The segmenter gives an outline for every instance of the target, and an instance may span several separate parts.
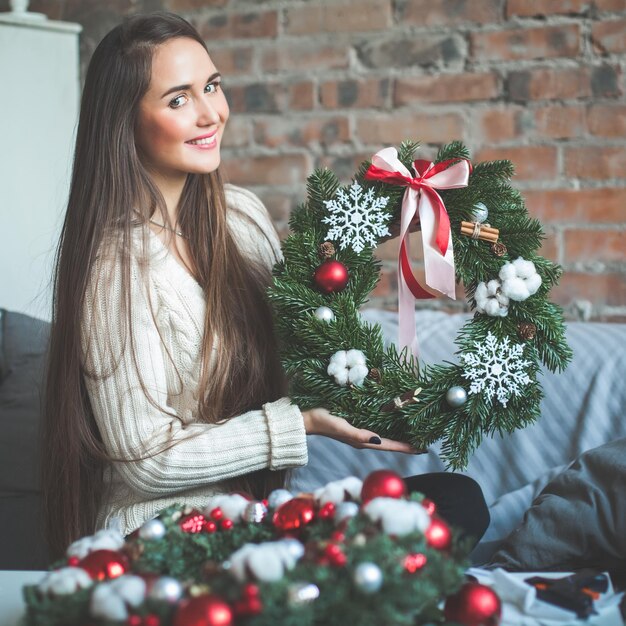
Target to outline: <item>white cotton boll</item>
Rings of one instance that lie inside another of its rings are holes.
[[[530,277],[536,273],[536,269],[532,261],[528,261],[522,258],[523,257],[519,257],[512,263],[515,268],[517,276],[525,279]]]
[[[527,299],[531,295],[524,280],[516,277],[505,280],[502,285],[502,292],[512,300],[521,302]]]
[[[500,281],[493,279],[486,283],[482,282],[477,285],[475,293],[476,309],[479,313],[484,313],[490,316],[499,317],[505,317],[508,313],[508,308],[509,298],[502,293]]]
[[[489,298],[485,303],[484,307],[484,311],[487,315],[497,317],[503,317],[507,315],[508,311],[507,307],[501,308],[500,304],[496,298]]]
[[[294,540],[290,539],[273,542],[267,542],[260,544],[247,544],[232,554],[229,560],[231,564],[230,571],[241,583],[246,580],[248,571],[258,580],[266,582],[274,582],[283,578],[285,569],[293,569],[296,563],[304,554],[304,546],[294,544]]]
[[[348,375],[348,381],[357,386],[362,385],[369,372],[367,366],[363,364],[358,364],[349,369]]]
[[[337,367],[344,368],[347,366],[347,352],[342,350],[333,354],[329,361]]]
[[[416,502],[389,498],[374,498],[364,507],[364,511],[372,521],[380,522],[384,533],[401,536],[418,531],[424,533],[430,524],[430,517],[422,505]]]
[[[146,582],[139,576],[125,575],[111,581],[102,583],[95,588],[91,596],[90,609],[92,617],[119,621],[127,619],[128,615],[127,606],[137,607],[144,601],[146,593]]]
[[[68,557],[76,557],[80,559],[84,558],[88,554],[93,551],[103,549],[118,551],[124,544],[124,539],[122,535],[118,530],[112,529],[102,529],[91,536],[85,537],[74,542],[69,546],[66,552]]]
[[[205,514],[210,514],[211,511],[216,508],[220,508],[226,518],[236,522],[240,521],[245,510],[249,502],[246,498],[239,494],[218,494],[210,499],[204,510]]]
[[[489,280],[486,286],[488,295],[493,297],[497,295],[501,287],[501,285],[500,281],[496,279]]]
[[[346,352],[346,365],[351,368],[360,365],[365,365],[366,361],[364,353],[361,351],[356,349],[352,349]]]
[[[53,595],[66,595],[75,593],[77,591],[91,586],[93,581],[87,572],[81,568],[77,567],[64,567],[47,573],[38,586],[41,592],[45,594],[49,593]]]
[[[530,294],[531,295],[535,294],[538,290],[542,283],[541,277],[537,272],[535,274],[526,279],[526,286]]]
[[[336,383],[343,386],[347,385],[348,381],[349,371],[346,367],[334,366],[331,362],[331,365],[329,365],[327,370],[328,374],[334,377]]]
[[[314,492],[314,496],[317,502],[321,505],[331,502],[337,505],[346,499],[346,492],[352,500],[359,500],[362,487],[362,481],[355,477],[347,477],[347,478],[331,482],[323,487],[319,488]]]
[[[255,550],[255,544],[246,544],[230,556],[229,560],[230,564],[229,572],[239,581],[243,583],[246,579],[246,569],[248,556]]]
[[[501,281],[505,281],[508,279],[517,277],[517,273],[515,267],[511,262],[506,262],[502,267],[499,272],[499,277]]]

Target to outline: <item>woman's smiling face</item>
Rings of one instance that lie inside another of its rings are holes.
[[[141,160],[151,173],[160,179],[173,181],[184,180],[188,173],[208,173],[215,170],[220,164],[220,146],[223,133],[229,114],[229,107],[220,85],[221,77],[203,46],[193,39],[180,37],[168,41],[155,49],[152,60],[152,72],[150,86],[140,102],[135,137]]]

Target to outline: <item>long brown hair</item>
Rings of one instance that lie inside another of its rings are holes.
[[[42,441],[42,479],[45,531],[52,557],[58,557],[71,541],[95,530],[96,516],[105,494],[104,470],[109,462],[131,462],[136,459],[114,459],[104,449],[86,389],[84,377],[96,375],[86,369],[81,348],[81,319],[88,287],[98,264],[95,259],[107,239],[121,259],[123,310],[111,312],[125,321],[125,334],[133,351],[130,290],[131,229],[156,213],[169,224],[165,201],[142,164],[134,139],[139,103],[150,84],[154,48],[174,37],[189,37],[207,48],[196,30],[182,18],[170,13],[131,16],[104,37],[90,60],[83,91],[68,205],[56,254],[52,322],[46,372]],[[285,385],[273,338],[271,312],[264,293],[271,274],[241,253],[227,227],[225,194],[219,170],[208,174],[188,174],[178,207],[178,224],[188,236],[188,248],[195,277],[204,290],[206,310],[197,420],[212,423],[234,416],[284,395]],[[231,489],[244,489],[259,498],[283,482],[283,473],[264,470],[228,481]],[[220,344],[209,371],[214,336]]]

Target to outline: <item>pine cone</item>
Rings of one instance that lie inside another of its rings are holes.
[[[535,324],[531,323],[519,323],[517,329],[518,327],[518,331],[519,337],[523,340],[531,340],[535,338],[537,329]]]
[[[495,256],[499,257],[503,257],[507,252],[507,248],[504,244],[500,242],[495,242],[497,243],[492,244],[491,249]]]
[[[380,382],[381,378],[381,373],[379,369],[377,368],[371,368],[368,374],[368,378],[369,378],[375,382]]]
[[[319,245],[318,250],[318,256],[322,259],[327,260],[333,257],[336,251],[334,246],[331,242],[327,241]]]

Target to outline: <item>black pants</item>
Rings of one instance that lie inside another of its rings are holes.
[[[438,515],[452,526],[459,529],[464,537],[471,537],[476,544],[486,531],[490,521],[490,515],[481,489],[477,482],[465,475],[453,473],[443,472],[439,473],[430,473],[408,477],[404,479],[410,492],[420,492],[435,503]]]

